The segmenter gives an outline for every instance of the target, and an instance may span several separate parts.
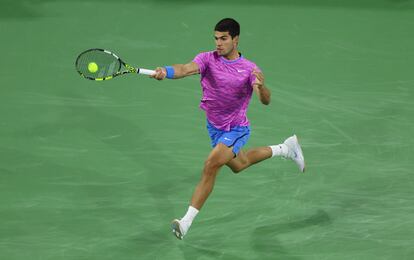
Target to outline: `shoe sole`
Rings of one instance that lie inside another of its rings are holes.
[[[171,224],[172,231],[174,235],[177,239],[181,240],[183,239],[183,235],[180,228],[180,224],[178,219],[174,219]]]
[[[296,139],[297,145],[298,143],[298,148],[301,155],[302,156],[304,165],[302,173],[303,172],[304,174],[306,167],[306,165],[305,160],[303,154],[303,152],[301,148],[300,141],[299,143],[299,138],[295,135],[294,135]]]

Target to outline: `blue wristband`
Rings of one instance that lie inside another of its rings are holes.
[[[163,67],[166,69],[166,78],[171,79],[175,78],[174,77],[174,72],[175,72],[173,67],[171,66],[167,66]]]

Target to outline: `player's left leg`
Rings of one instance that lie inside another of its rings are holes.
[[[261,147],[250,149],[245,152],[241,150],[234,159],[230,161],[226,164],[234,173],[238,173],[252,165],[267,159],[278,156],[293,160],[298,166],[301,172],[304,172],[305,168],[305,163],[301,147],[297,138],[295,134],[285,140],[282,144],[274,145],[265,147]]]
[[[240,150],[240,152],[236,155],[238,156],[234,158],[226,164],[234,173],[238,173],[252,165],[272,157],[272,149],[269,147],[256,147],[258,148],[249,149],[246,151]]]

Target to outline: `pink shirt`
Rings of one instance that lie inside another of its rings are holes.
[[[242,56],[235,60],[228,60],[218,55],[216,51],[199,53],[192,61],[198,64],[201,76],[201,83],[203,95],[200,105],[201,109],[205,110],[208,121],[215,127],[219,129],[229,131],[231,127],[238,126],[248,126],[249,122],[246,115],[247,110],[253,91],[253,84],[256,77],[251,73],[255,67],[259,71],[255,63],[246,59]]]

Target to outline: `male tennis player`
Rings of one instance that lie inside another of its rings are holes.
[[[168,79],[177,79],[196,74],[201,74],[201,83],[203,94],[201,101],[200,108],[205,111],[207,119],[207,129],[211,139],[212,150],[205,161],[201,179],[194,191],[188,211],[183,218],[172,220],[172,230],[177,239],[182,239],[189,229],[194,219],[212,191],[216,177],[221,167],[227,165],[234,173],[238,173],[250,166],[271,157],[280,156],[293,160],[298,166],[302,173],[305,169],[305,163],[301,148],[295,135],[288,138],[281,144],[255,148],[244,151],[240,149],[248,142],[250,134],[249,122],[245,114],[254,89],[263,105],[269,105],[271,93],[264,83],[264,76],[255,63],[248,60],[237,50],[239,40],[240,26],[234,19],[226,18],[217,23],[214,34],[216,47],[214,51],[200,53],[189,63],[156,68],[156,72],[152,77],[158,80]]]

